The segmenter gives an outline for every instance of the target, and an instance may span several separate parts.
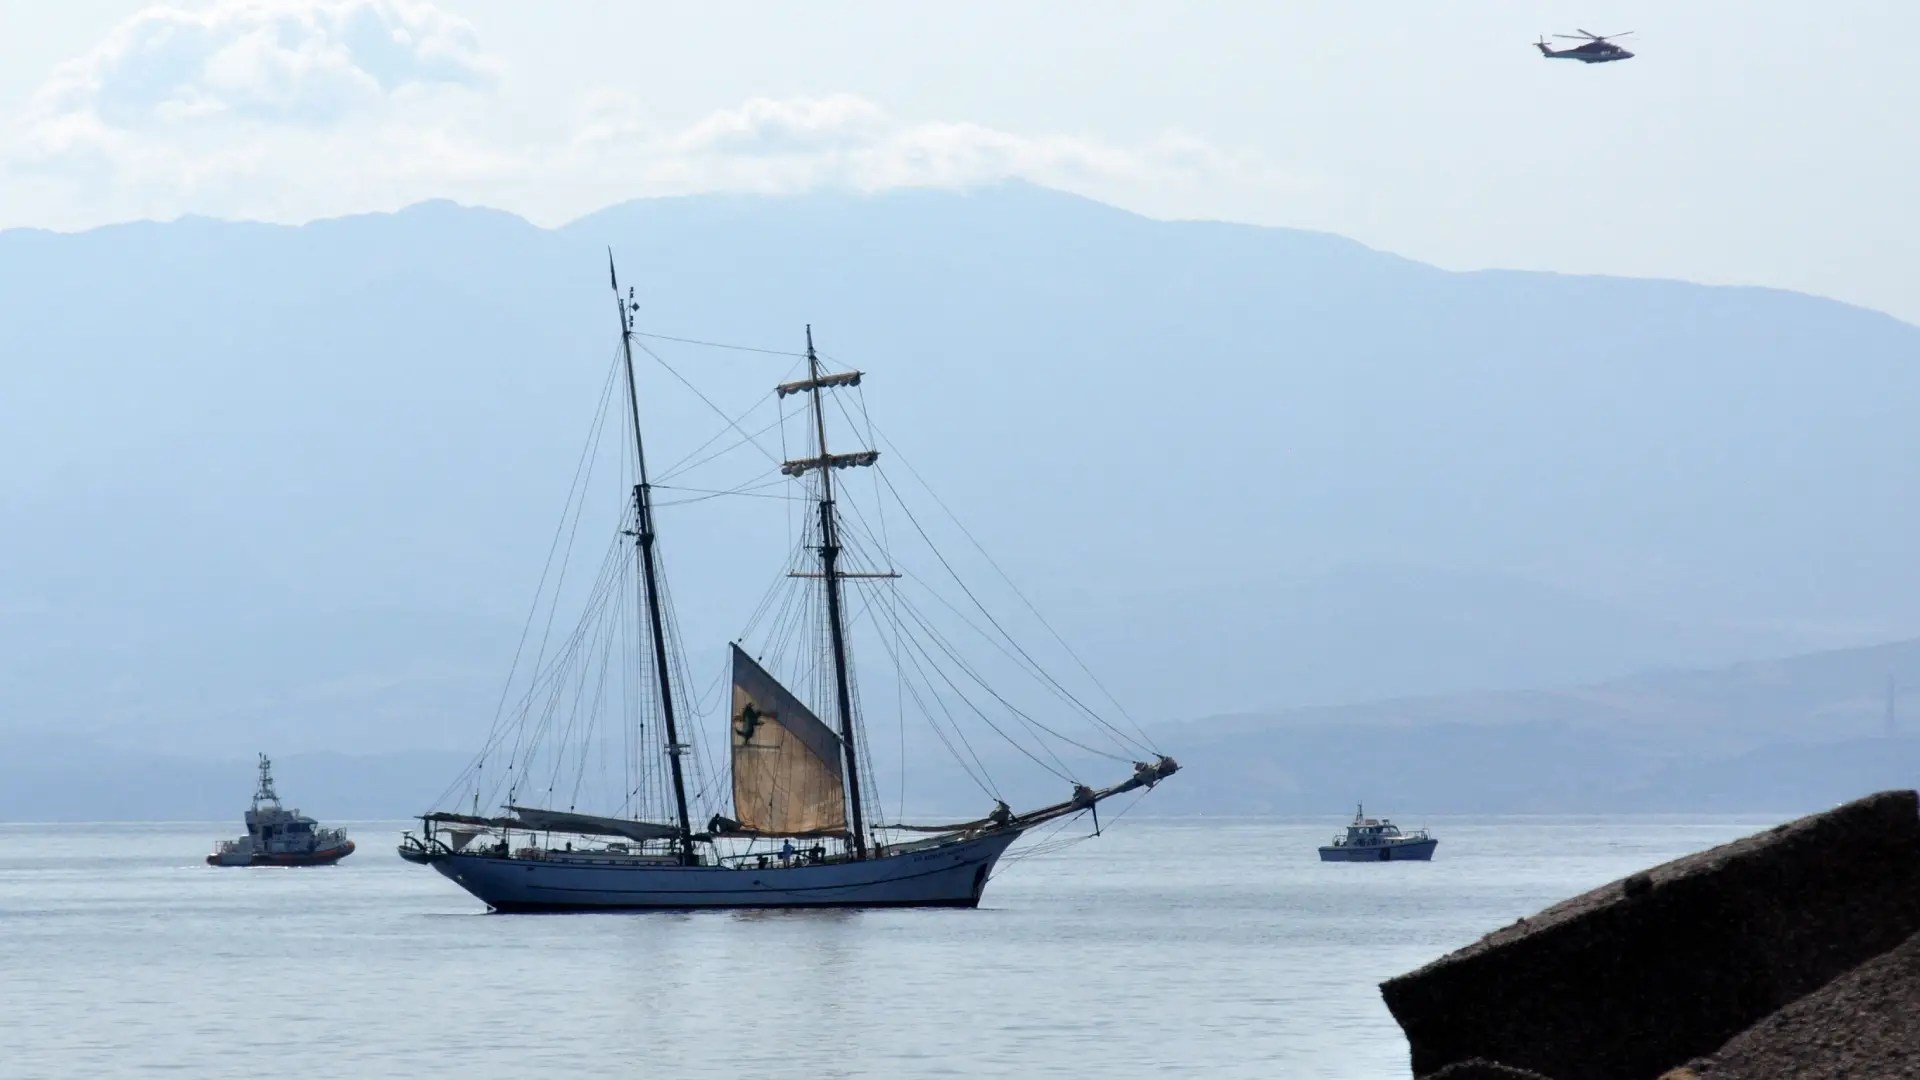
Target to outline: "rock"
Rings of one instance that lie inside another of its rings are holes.
[[[1720,1049],[1743,1030],[1920,931],[1920,798],[1912,791],[1885,792],[1647,871],[1563,902],[1381,987],[1387,1004],[1409,1039],[1416,1076],[1476,1060],[1563,1080],[1649,1080]]]
[[[1552,1080],[1538,1073],[1476,1058],[1468,1061],[1455,1063],[1419,1080]]]
[[[1552,1080],[1538,1073],[1476,1058],[1469,1061],[1454,1063],[1420,1080]]]
[[[1920,933],[1894,949],[1863,964],[1745,1030],[1707,1058],[1689,1064],[1698,1080],[1773,1080],[1787,1076],[1807,1080],[1831,1080],[1920,1076],[1920,992]]]

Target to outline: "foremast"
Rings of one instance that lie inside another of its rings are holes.
[[[834,508],[833,469],[872,465],[877,458],[877,450],[835,455],[828,450],[821,390],[834,387],[858,385],[861,375],[858,371],[824,375],[808,324],[806,331],[808,379],[776,387],[779,397],[798,392],[810,393],[818,457],[785,462],[780,471],[797,479],[817,468],[821,477],[819,505],[821,577],[825,593],[836,704],[849,816],[848,842],[856,859],[867,858],[868,846],[861,790],[856,721],[851,699],[839,563],[840,549]]]
[[[621,296],[612,257],[609,251],[609,272],[621,329],[621,339],[637,465],[633,498],[635,510],[634,537],[644,585],[644,595],[667,743],[666,748],[675,803],[679,850],[682,861],[689,865],[696,861],[681,759],[685,747],[679,739],[664,626],[655,543],[651,486],[648,477],[639,412],[632,346],[633,329],[632,315],[637,305],[630,296]]]

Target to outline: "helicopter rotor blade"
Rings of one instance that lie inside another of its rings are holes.
[[[1553,37],[1561,39],[1572,40],[1597,40],[1589,38],[1574,35],[1554,34]]]

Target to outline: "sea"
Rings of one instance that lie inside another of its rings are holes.
[[[1781,816],[1439,817],[1400,822],[1429,828],[1441,840],[1433,863],[1322,864],[1315,853],[1344,820],[1125,820],[1094,838],[1084,820],[1038,847],[1016,848],[989,886],[981,909],[536,915],[494,915],[431,869],[402,862],[393,851],[405,822],[348,823],[360,850],[334,868],[215,869],[201,861],[215,840],[239,832],[237,823],[0,825],[0,1077],[15,1079],[165,1075],[201,1078],[860,1077],[1099,1077],[1407,1078],[1407,1043],[1381,1001],[1378,985],[1567,896],[1786,820]]]

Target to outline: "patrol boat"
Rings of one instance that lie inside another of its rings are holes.
[[[1425,829],[1406,834],[1388,819],[1373,819],[1365,816],[1363,806],[1357,806],[1355,818],[1348,826],[1344,837],[1336,836],[1329,844],[1318,848],[1321,861],[1383,862],[1388,861],[1430,861],[1438,842]]]
[[[352,853],[356,846],[341,829],[318,828],[315,820],[280,804],[272,779],[270,759],[263,752],[258,759],[258,785],[250,808],[244,815],[248,833],[238,839],[219,842],[205,862],[214,866],[312,866],[332,864]]]

